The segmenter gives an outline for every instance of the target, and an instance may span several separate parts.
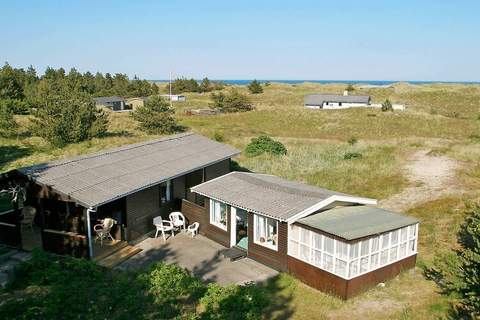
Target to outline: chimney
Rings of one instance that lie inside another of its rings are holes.
[[[343,95],[344,96],[348,96],[348,90],[344,90]]]

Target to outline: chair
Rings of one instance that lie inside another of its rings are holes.
[[[103,245],[103,240],[106,239],[114,240],[113,236],[110,233],[112,226],[117,223],[114,219],[110,218],[104,218],[101,224],[97,224],[93,227],[95,232],[96,232],[97,237],[96,235],[95,241],[100,240],[102,247]]]
[[[161,232],[163,237],[164,241],[166,241],[166,237],[165,232],[169,232],[170,231],[172,235],[173,238],[174,236],[174,230],[175,228],[172,222],[168,220],[162,220],[161,216],[153,218],[153,223],[156,228],[155,238],[157,238],[159,232]]]
[[[170,221],[172,222],[175,229],[184,229],[185,231],[186,224],[186,220],[184,216],[181,212],[171,212],[169,216]]]
[[[26,225],[30,226],[30,227],[33,232],[33,226],[36,213],[36,209],[34,207],[30,206],[26,206],[22,208],[22,215],[23,217],[21,221],[21,226]]]
[[[192,239],[197,233],[198,235],[199,224],[198,222],[194,222],[194,223],[188,226],[187,231],[191,233]]]

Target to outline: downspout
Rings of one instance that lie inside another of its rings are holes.
[[[92,241],[91,224],[90,213],[92,212],[96,212],[96,208],[95,208],[89,207],[91,208],[88,208],[86,213],[87,217],[87,234],[88,240],[89,254],[89,258],[92,259],[93,257],[93,245]]]

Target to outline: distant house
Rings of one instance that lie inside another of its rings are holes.
[[[183,95],[174,95],[164,94],[159,96],[166,98],[167,100],[174,101],[182,102],[186,101],[186,97]]]
[[[126,99],[125,103],[130,107],[128,108],[135,110],[136,108],[144,106],[145,103],[148,98],[149,97],[132,97],[134,98],[130,98]]]
[[[304,101],[304,107],[312,109],[343,109],[355,107],[367,107],[371,105],[371,97],[364,95],[349,95],[347,91],[343,95],[327,94],[313,94],[305,96]]]
[[[101,97],[93,98],[97,107],[103,107],[108,108],[114,111],[122,111],[126,109],[125,99],[121,97],[117,96],[112,96],[108,97]]]

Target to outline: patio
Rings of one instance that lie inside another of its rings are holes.
[[[146,267],[155,262],[173,263],[187,269],[193,274],[207,282],[216,282],[222,285],[231,284],[243,284],[247,282],[262,282],[278,274],[278,272],[251,259],[247,258],[232,262],[228,259],[223,257],[221,252],[225,247],[201,235],[192,238],[188,235],[182,232],[168,238],[165,242],[161,236],[156,239],[152,237],[142,241],[135,246],[143,250],[116,267],[125,270],[132,270]]]

